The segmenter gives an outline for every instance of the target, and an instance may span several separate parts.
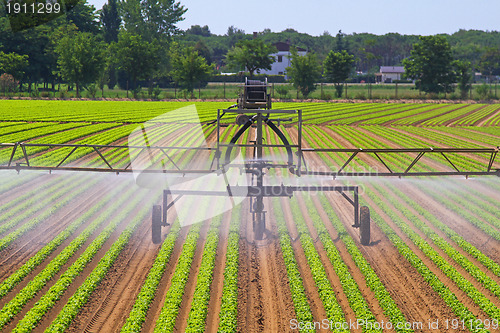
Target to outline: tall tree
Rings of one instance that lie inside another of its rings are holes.
[[[21,55],[14,53],[5,53],[0,50],[0,74],[6,73],[11,75],[17,80],[21,80],[25,73],[25,71],[28,65],[28,55]]]
[[[125,31],[120,32],[118,42],[111,44],[113,51],[115,63],[118,68],[128,73],[133,82],[133,86],[137,87],[137,80],[150,78],[158,67],[158,46],[153,42],[146,42],[141,36],[132,34]]]
[[[417,88],[427,93],[445,93],[453,91],[452,85],[455,81],[453,66],[453,59],[450,45],[445,37],[437,35],[435,36],[421,36],[418,43],[414,44],[413,49],[409,58],[403,60],[403,64],[405,68],[405,75],[411,79],[415,80]]]
[[[184,19],[183,16],[187,9],[178,2],[174,0],[123,0],[121,4],[123,12],[123,17],[125,29],[129,32],[136,35],[141,35],[144,40],[148,42],[155,40],[167,39],[180,31],[175,25]]]
[[[118,42],[118,35],[120,27],[121,21],[118,11],[117,4],[116,0],[108,0],[108,3],[103,5],[102,10],[100,15],[100,19],[104,36],[105,43]]]
[[[467,98],[467,94],[468,94],[472,87],[472,66],[470,62],[461,60],[456,60],[453,64],[456,72],[456,76],[458,83],[458,87],[460,91],[462,100],[463,99]]]
[[[488,75],[491,83],[492,76],[496,75],[500,75],[500,48],[490,47],[485,49],[485,51],[481,57],[479,67],[483,75]]]
[[[193,91],[197,84],[204,80],[209,76],[213,69],[213,67],[208,64],[203,56],[199,55],[197,51],[192,47],[187,47],[181,50],[176,43],[172,48],[172,63],[173,71],[171,72],[173,79],[192,95]]]
[[[354,60],[354,56],[349,54],[344,50],[340,52],[336,52],[330,51],[325,60],[323,65],[324,71],[324,75],[329,81],[334,83],[335,85],[337,97],[341,98],[342,94],[343,88],[342,84],[346,81],[353,69]]]
[[[287,75],[291,76],[290,80],[298,91],[300,91],[304,98],[307,98],[309,94],[316,89],[316,83],[321,75],[321,68],[318,62],[317,56],[313,53],[309,51],[305,56],[300,56],[295,48],[290,48],[291,58],[291,66],[287,68]]]
[[[58,55],[58,73],[63,79],[76,85],[76,92],[78,98],[81,85],[95,82],[105,66],[104,51],[104,45],[89,33],[79,32],[73,35],[66,35],[60,41],[55,50]]]
[[[253,77],[254,72],[260,69],[271,69],[271,65],[275,61],[275,57],[270,54],[276,52],[276,48],[274,46],[266,44],[261,39],[254,39],[250,40],[240,40],[233,48],[229,50],[226,56],[227,63],[231,66],[247,70],[250,77]]]

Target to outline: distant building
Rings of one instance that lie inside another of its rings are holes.
[[[286,68],[290,66],[290,50],[291,44],[283,42],[279,42],[272,45],[276,47],[279,52],[270,54],[275,57],[275,62],[271,66],[271,70],[260,70],[260,74],[277,75],[284,75],[287,80],[286,73]],[[299,55],[302,56],[306,55],[307,51],[302,48],[296,47]]]
[[[401,80],[405,71],[403,66],[381,66],[380,68],[380,72],[375,74],[376,76],[376,82],[379,83],[391,83],[395,80]]]

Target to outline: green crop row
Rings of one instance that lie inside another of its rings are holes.
[[[224,283],[222,292],[221,307],[219,314],[219,323],[218,332],[223,333],[233,333],[237,332],[238,293],[238,281],[239,259],[239,236],[238,229],[241,218],[241,205],[236,208],[233,208],[226,252],[224,275]]]
[[[444,112],[440,115],[438,115],[423,122],[422,123],[423,126],[436,126],[441,125],[454,120],[463,116],[470,112],[475,112],[483,105],[477,104],[472,104],[470,105],[464,104],[454,107],[452,112]]]
[[[0,216],[0,221],[6,221],[0,227],[0,234],[3,234],[19,225],[26,219],[35,215],[39,217],[45,208],[49,207],[55,203],[60,198],[65,196],[86,181],[84,179],[70,178],[64,179],[57,177],[52,180],[37,188],[37,194],[33,195],[33,193],[29,192],[5,204],[4,209],[12,208]]]
[[[464,126],[462,125],[468,126],[473,125],[480,120],[491,115],[492,113],[493,115],[496,110],[498,110],[498,104],[488,105],[480,104],[480,109],[479,109],[468,115],[456,120],[456,121],[452,122],[451,125],[458,126]]]
[[[313,317],[303,283],[295,256],[292,244],[285,225],[283,213],[279,199],[274,198],[273,201],[273,210],[278,228],[280,243],[288,278],[297,321],[300,322],[313,322]],[[314,330],[309,330],[305,329],[304,332],[314,332]]]
[[[315,248],[313,240],[309,234],[307,227],[302,220],[302,216],[296,201],[292,199],[290,205],[294,221],[296,225],[302,247],[309,266],[321,300],[325,309],[328,320],[335,323],[341,323],[345,322],[345,318],[342,309],[339,304],[334,291],[328,278],[320,257]]]
[[[385,203],[378,205],[391,219],[411,240],[434,264],[464,292],[487,314],[493,319],[500,320],[500,310],[486,297],[480,292],[435,250],[415,232],[402,221],[397,216],[393,209]],[[418,216],[414,215],[406,208],[398,205],[400,211],[406,217],[415,225],[422,225]],[[458,258],[455,254],[454,258],[461,259],[457,262],[460,264],[466,262],[464,269],[470,272],[472,264],[466,258]],[[445,252],[452,252],[449,245],[444,241],[441,240],[435,245],[442,246]],[[391,197],[379,187],[374,185],[375,188],[384,198]],[[374,197],[378,195],[368,190],[370,197]],[[432,239],[438,240],[435,234]]]
[[[4,249],[17,239],[29,231],[33,229],[49,217],[55,212],[66,205],[66,204],[97,183],[97,180],[82,180],[81,183],[84,184],[69,194],[67,189],[62,190],[51,195],[47,201],[47,203],[54,202],[55,200],[59,200],[53,205],[25,223],[21,226],[12,232],[0,239],[0,250]]]
[[[94,206],[92,210],[89,210],[82,215],[73,222],[64,230],[60,233],[51,241],[41,249],[23,265],[1,283],[0,284],[0,299],[2,298],[10,291],[30,273],[42,263],[61,243],[69,237],[97,211],[98,211],[115,195],[123,190],[124,186],[118,186],[116,190],[102,198],[97,205]],[[63,256],[66,251],[71,251],[71,249],[76,249],[80,247],[94,229],[100,224],[97,221],[90,226],[61,252],[60,256]],[[100,218],[100,222],[104,222],[107,218]],[[54,260],[59,261],[57,256]]]
[[[376,320],[361,292],[356,282],[349,271],[340,254],[330,236],[310,198],[305,202],[307,209],[307,213],[311,218],[313,225],[317,232],[320,240],[336,274],[339,278],[343,290],[348,300],[350,306],[358,320],[360,319],[367,323],[368,327],[371,327]],[[295,220],[300,222],[297,224],[304,224],[300,216],[297,216]],[[366,331],[380,332],[382,329],[369,329],[364,330]],[[297,200],[293,200],[291,204],[296,207],[297,205]],[[301,234],[301,241],[304,236]],[[297,213],[296,209],[291,209]],[[304,215],[305,211],[301,213]]]
[[[135,205],[131,205],[114,218],[98,237],[89,245],[85,251],[62,275],[59,279],[25,316],[18,324],[18,328],[34,327],[40,321],[42,316],[51,308],[91,260],[116,228],[123,220],[126,215],[132,211]],[[49,280],[53,278],[75,253],[86,241],[95,230],[109,219],[114,210],[108,210],[96,220],[74,240],[34,278],[7,304],[2,309],[0,313],[0,327],[4,326],[23,308],[25,304],[37,294],[46,285]],[[133,194],[129,191],[128,195],[122,199],[120,203],[122,203]]]
[[[458,198],[458,196],[452,194],[453,200],[458,200],[462,202],[467,202],[466,206],[458,205],[450,199],[443,196],[442,193],[434,191],[428,188],[422,188],[425,192],[438,202],[444,205],[474,225],[481,230],[486,234],[497,240],[500,240],[500,232],[489,224],[497,225],[499,223],[497,219],[489,214],[478,208],[473,206],[463,199]],[[484,220],[484,221],[477,218],[479,217]],[[484,223],[486,221],[489,223]]]
[[[184,294],[184,290],[188,280],[191,266],[196,248],[197,241],[198,241],[201,224],[198,223],[192,226],[186,238],[186,240],[182,248],[182,251],[171,280],[171,284],[165,298],[165,302],[163,306],[159,317],[156,322],[154,330],[156,332],[172,332],[174,329],[177,316],[182,300]]]
[[[495,296],[500,297],[500,286],[493,280],[450,245],[428,226],[422,222],[420,218],[410,212],[410,215],[406,216],[418,228],[442,250],[451,258],[461,266],[487,289],[491,291]],[[396,197],[406,202],[422,216],[431,221],[434,225],[441,224],[435,217],[420,206],[416,204],[408,197],[404,193],[393,186],[389,186],[392,193],[383,193],[389,195],[385,197],[395,206],[400,206],[400,203],[395,199]],[[497,272],[498,276],[500,266],[490,260],[485,261],[485,263]],[[468,249],[465,245],[463,248]],[[451,230],[447,230],[449,234]],[[478,252],[476,248],[474,252]]]
[[[319,197],[320,202],[331,222],[335,228],[340,238],[343,242],[357,267],[359,268],[363,275],[368,286],[373,292],[385,314],[392,323],[403,323],[407,322],[405,317],[394,301],[390,294],[382,283],[380,279],[361,252],[354,241],[349,235],[339,218],[331,208],[331,205],[327,198],[324,194],[320,194]],[[412,332],[413,330],[402,327],[395,329],[399,332]],[[314,211],[312,207],[309,211]]]
[[[162,245],[160,250],[137,297],[133,307],[126,321],[121,330],[121,332],[139,332],[146,319],[146,316],[155,296],[157,288],[164,273],[170,258],[179,233],[180,227],[178,220],[176,220],[169,231],[169,233]]]
[[[104,278],[109,270],[115,262],[117,258],[127,244],[140,223],[150,215],[151,211],[150,207],[143,205],[139,212],[137,212],[134,218],[113,244],[110,249],[106,252],[92,272],[88,276],[83,283],[70,298],[58,315],[47,329],[50,332],[65,332],[75,317]],[[16,328],[20,331],[24,331],[27,327],[33,327],[41,318],[40,313],[44,313],[40,310],[36,309],[36,305],[23,319]],[[37,304],[47,301],[47,304],[40,304],[40,307],[45,309],[50,301],[42,298]],[[135,197],[133,203],[128,207],[136,208],[139,202]],[[120,216],[122,220],[128,214],[133,211],[128,209]],[[142,200],[143,195],[137,197]],[[30,312],[34,315],[29,316]]]
[[[375,221],[380,228],[402,255],[415,268],[432,288],[454,312],[459,318],[465,322],[476,319],[474,315],[463,303],[459,301],[457,297],[422,261],[413,251],[391,228],[377,212],[373,207],[371,207],[372,221]],[[372,192],[368,192],[368,194],[377,207],[384,207],[385,205],[384,201],[377,195]],[[486,330],[480,328],[472,330],[472,332],[487,332],[487,330]],[[393,211],[389,211],[391,215],[395,216]],[[397,220],[399,218],[393,217]]]
[[[200,332],[204,331],[206,323],[206,319],[208,311],[208,305],[210,298],[210,287],[212,282],[218,243],[219,243],[219,229],[222,219],[222,214],[212,219],[209,232],[206,239],[196,283],[195,289],[187,322],[187,326],[185,332]]]

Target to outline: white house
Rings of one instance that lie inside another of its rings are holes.
[[[286,68],[290,66],[290,54],[291,56],[290,50],[291,44],[283,42],[280,42],[273,44],[279,52],[270,54],[275,57],[275,62],[271,66],[271,70],[260,70],[260,74],[277,75],[285,75],[286,79]],[[297,51],[300,56],[303,56],[308,52],[302,48],[296,47]]]
[[[380,72],[376,74],[376,82],[379,83],[390,83],[394,81],[395,80],[401,80],[405,71],[403,66],[381,66],[380,68]]]

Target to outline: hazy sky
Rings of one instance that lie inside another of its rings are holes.
[[[212,34],[225,34],[229,26],[233,25],[247,33],[258,32],[268,28],[275,33],[290,28],[316,36],[328,31],[334,36],[340,29],[346,34],[368,32],[380,35],[390,32],[405,34],[431,35],[439,33],[452,33],[462,29],[494,30],[500,32],[500,0],[373,0],[286,0],[179,0],[188,10],[184,16],[185,20],[177,25],[182,29],[186,29],[193,25],[208,25]],[[87,0],[99,9],[106,0]]]

